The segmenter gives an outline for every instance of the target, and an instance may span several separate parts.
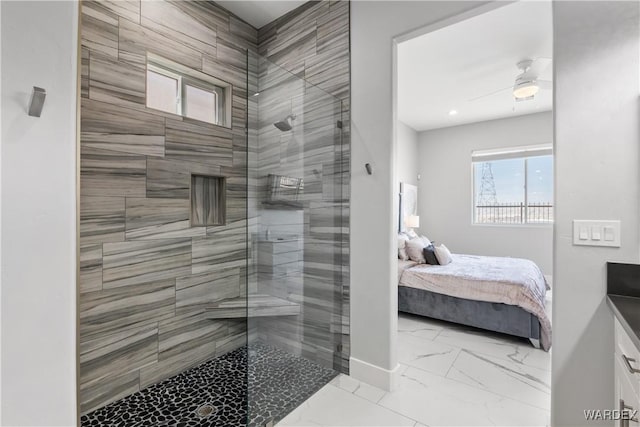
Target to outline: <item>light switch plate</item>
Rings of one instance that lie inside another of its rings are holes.
[[[573,220],[573,245],[615,247],[620,247],[620,241],[621,225],[619,220]],[[587,238],[584,237],[587,233]]]

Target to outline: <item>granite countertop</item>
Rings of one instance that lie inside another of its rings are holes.
[[[609,262],[607,265],[607,303],[612,310],[614,314],[639,351],[640,351],[640,265],[635,264],[615,263]]]
[[[615,295],[607,295],[607,303],[627,334],[631,339],[640,352],[640,298],[634,297]]]

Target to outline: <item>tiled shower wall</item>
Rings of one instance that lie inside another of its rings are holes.
[[[323,179],[333,179],[342,186],[340,191],[307,190],[323,202],[309,207],[297,223],[310,238],[304,242],[304,315],[294,352],[347,372],[349,351],[348,203],[349,175],[349,9],[348,2],[310,2],[259,31],[211,2],[117,1],[82,2],[81,148],[80,277],[80,354],[81,412],[86,412],[245,344],[247,331],[246,320],[209,320],[204,315],[205,304],[245,293],[245,278],[249,277],[249,293],[256,291],[255,259],[246,260],[248,244],[250,257],[257,255],[256,235],[259,200],[258,187],[265,165],[258,165],[258,99],[246,96],[247,68],[245,50],[259,51],[274,62],[343,100],[342,137],[335,139],[331,157],[324,157]],[[145,108],[145,64],[147,51],[224,80],[233,85],[233,128],[226,129]],[[200,228],[189,227],[189,182],[191,174],[226,176],[227,226]],[[258,59],[249,55],[249,94],[257,92]],[[264,338],[278,343],[279,333],[278,327],[263,329]],[[262,151],[279,143],[268,139],[259,141]],[[248,109],[249,144],[244,136]],[[247,225],[252,240],[246,240]]]
[[[81,149],[80,272],[80,353],[81,412],[87,412],[246,343],[246,319],[212,320],[205,318],[203,307],[217,300],[239,296],[245,292],[246,262],[247,145],[245,131],[247,116],[247,74],[246,49],[257,51],[257,30],[211,2],[121,1],[82,1]],[[223,79],[233,85],[232,128],[228,129],[145,108],[145,66],[148,51],[183,65]],[[189,220],[189,186],[191,173],[227,177],[226,226],[191,227]]]
[[[350,76],[349,1],[323,1],[307,3],[260,29],[258,36],[258,53],[298,77],[332,95],[342,102],[342,132],[319,131],[315,123],[326,124],[327,114],[333,114],[334,104],[308,85],[269,67],[260,67],[259,134],[258,167],[260,180],[272,173],[305,178],[304,208],[299,217],[293,211],[262,211],[260,229],[278,230],[303,233],[302,277],[288,276],[290,297],[303,303],[300,319],[279,318],[259,320],[258,333],[262,339],[283,346],[290,351],[343,372],[348,372],[349,354],[349,206],[350,158]],[[305,115],[304,123],[296,124],[305,128],[299,137],[295,126],[292,134],[286,136],[274,130],[272,113],[278,106],[272,103],[267,90],[274,86],[285,97],[286,108],[276,114],[284,116],[288,110]],[[293,145],[288,139],[300,138],[305,143],[301,154],[281,147]],[[263,286],[269,282],[260,275],[260,292],[274,293]],[[282,279],[274,280],[276,286],[282,287]],[[296,281],[301,282],[296,291]],[[287,96],[294,95],[293,102]]]

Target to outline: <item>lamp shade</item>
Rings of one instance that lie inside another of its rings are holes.
[[[419,216],[415,215],[409,215],[406,220],[405,222],[407,227],[411,228],[415,228],[419,227]]]
[[[519,78],[516,82],[513,88],[513,96],[517,99],[522,99],[526,98],[531,97],[538,93],[539,87],[536,81],[532,79],[531,80]]]

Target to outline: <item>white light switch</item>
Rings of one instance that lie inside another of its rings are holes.
[[[588,231],[587,227],[581,226],[579,232],[579,239],[582,240],[588,240],[589,238]]]
[[[604,229],[604,240],[607,241],[614,241],[615,239],[615,232],[614,227],[610,226],[605,226]]]
[[[597,246],[614,247],[620,247],[620,231],[621,229],[619,220],[573,220],[573,245]]]

